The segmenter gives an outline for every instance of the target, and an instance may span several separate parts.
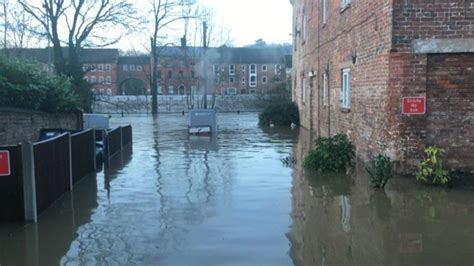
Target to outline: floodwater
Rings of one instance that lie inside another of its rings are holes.
[[[321,176],[307,175],[301,168],[302,157],[311,146],[311,137],[307,131],[275,128],[258,128],[256,113],[246,114],[219,114],[220,131],[217,138],[187,136],[187,118],[180,115],[162,115],[156,120],[150,117],[112,118],[112,125],[132,124],[134,132],[133,153],[126,151],[116,156],[105,170],[77,185],[72,193],[66,195],[40,217],[38,225],[0,225],[0,265],[291,265],[474,265],[474,195],[473,191],[451,190],[421,186],[409,179],[397,178],[390,181],[385,193],[368,187],[365,172],[359,169],[351,176]],[[291,154],[296,158],[296,163],[288,168],[281,160]]]

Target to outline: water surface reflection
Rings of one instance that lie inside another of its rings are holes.
[[[293,226],[289,236],[292,243],[291,255],[296,265],[472,265],[474,261],[474,228],[471,224],[474,220],[474,195],[469,191],[447,190],[417,185],[413,180],[400,178],[392,179],[386,187],[386,193],[369,187],[365,171],[360,167],[350,176],[326,175],[303,172],[301,165],[301,156],[306,153],[311,146],[309,133],[302,130],[295,152],[299,157],[293,176]]]

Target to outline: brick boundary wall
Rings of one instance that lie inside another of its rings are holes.
[[[11,108],[0,108],[0,145],[8,145],[17,144],[24,141],[37,141],[39,137],[40,128],[60,128],[72,130],[79,130],[82,126],[82,115],[80,112],[74,113],[47,113],[21,109]]]

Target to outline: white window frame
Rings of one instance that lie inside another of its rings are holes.
[[[106,79],[106,84],[111,84],[112,83],[112,79],[111,76],[106,76],[106,77],[105,81]]]
[[[168,86],[168,95],[174,95],[174,86],[170,86],[172,85]]]
[[[103,72],[104,70],[104,65],[102,64],[98,64],[98,71]]]
[[[110,64],[106,64],[105,66],[105,70],[108,72],[112,71],[111,70],[111,65]]]
[[[214,64],[213,67],[214,75],[219,75],[220,73],[219,68],[220,70],[220,66],[218,64]]]
[[[229,83],[233,84],[234,82],[235,84],[235,77],[231,76],[230,78],[229,76]]]
[[[255,64],[250,64],[249,69],[249,73],[252,74],[256,74],[257,72],[257,65]]]
[[[351,72],[350,68],[347,68],[342,70],[342,108],[346,109],[350,109],[351,107],[351,89],[352,91],[351,82]]]
[[[142,65],[137,65],[136,68],[137,71],[142,71],[143,70]]]
[[[323,104],[324,106],[328,106],[329,104],[329,97],[328,99],[329,93],[329,81],[328,74],[326,73],[324,73],[323,78]]]
[[[98,82],[99,84],[103,84],[104,82],[104,77],[103,76],[99,76],[98,78]]]
[[[262,72],[267,72],[268,70],[268,66],[265,64],[264,64],[261,66]]]
[[[89,80],[88,76],[84,76],[84,80],[87,82],[89,82]]]
[[[106,89],[106,93],[108,96],[112,96],[112,90],[109,88]]]
[[[350,5],[351,1],[352,0],[341,0],[341,8],[342,10],[346,8]]]
[[[249,86],[252,87],[256,87],[257,85],[257,76],[255,75],[250,75],[249,82]],[[254,81],[251,80],[254,79]]]
[[[135,66],[136,65],[133,64],[129,65],[130,72],[131,71],[135,71]]]
[[[241,71],[244,72],[246,72],[246,65],[242,65],[241,67]]]
[[[242,85],[246,85],[246,78],[244,77],[242,77],[241,82]]]
[[[91,76],[90,79],[90,83],[95,84],[97,81],[96,76]]]
[[[267,76],[263,76],[262,78],[262,82],[263,84],[267,84],[268,83],[268,79]]]
[[[281,75],[281,64],[275,64],[275,75]]]
[[[229,75],[235,75],[235,65],[234,64],[230,64],[229,67]]]
[[[129,65],[123,65],[123,71],[129,71],[128,66]]]
[[[157,88],[157,93],[158,95],[162,95],[163,94],[162,90],[162,86],[160,85],[158,85]]]
[[[96,65],[91,64],[93,65],[90,65],[90,71],[92,72],[96,72],[97,70],[95,66]]]
[[[237,89],[234,87],[230,88],[227,88],[227,94],[230,95],[236,95],[237,93]]]
[[[326,25],[328,20],[328,0],[322,0],[322,15],[323,25]]]

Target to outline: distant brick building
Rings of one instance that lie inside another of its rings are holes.
[[[190,92],[202,90],[203,76],[206,75],[208,94],[216,93],[225,95],[244,94],[260,94],[267,93],[287,79],[285,58],[287,54],[283,48],[236,48],[223,46],[218,48],[186,47],[158,47],[160,61],[157,63],[159,82],[159,92],[165,95],[182,95]]]
[[[468,171],[474,171],[474,84],[474,2],[464,0],[442,1],[417,1],[393,0],[381,1],[359,0],[291,0],[294,15],[293,92],[293,99],[299,104],[302,126],[313,129],[321,137],[341,132],[347,133],[356,146],[358,155],[365,159],[380,153],[385,153],[401,160],[408,170],[421,159],[425,146],[433,144],[446,149],[447,166]],[[426,100],[426,113],[421,115],[407,115],[402,113],[402,98],[415,96]]]

